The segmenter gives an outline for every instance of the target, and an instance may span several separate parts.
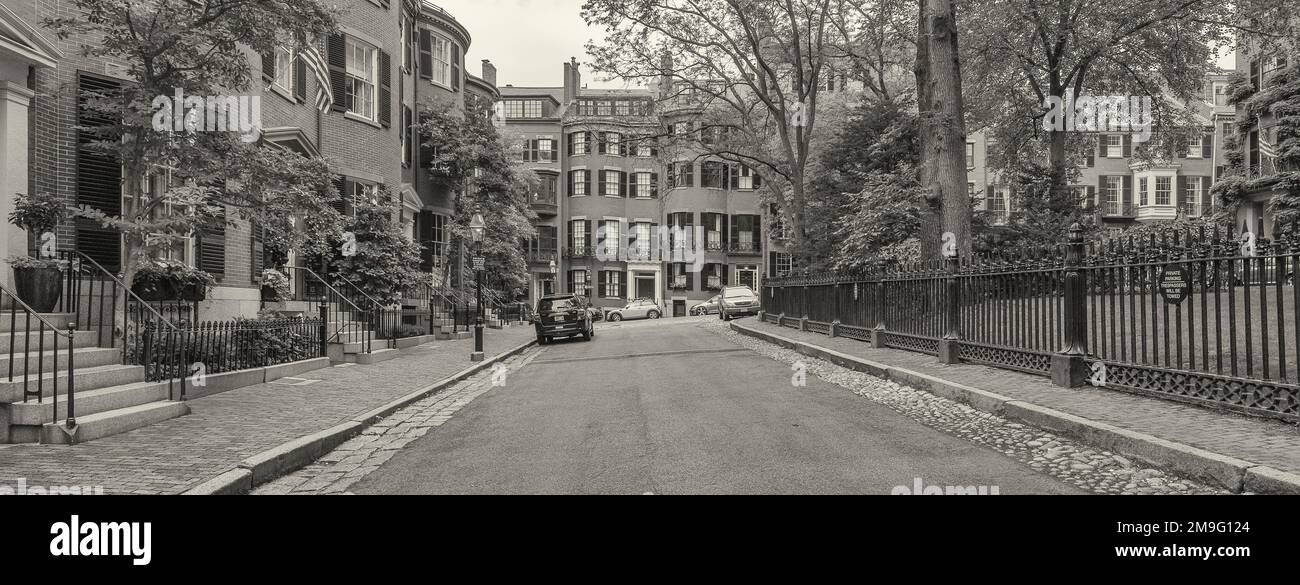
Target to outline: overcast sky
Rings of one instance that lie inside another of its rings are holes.
[[[498,68],[498,85],[559,87],[563,85],[562,64],[574,56],[581,62],[586,62],[585,43],[594,38],[603,38],[601,28],[588,28],[581,17],[581,0],[433,0],[450,13],[468,29],[472,37],[472,45],[467,55],[469,73],[480,74],[479,63],[482,59],[490,59]],[[592,87],[621,88],[623,83],[600,83],[585,64],[582,70],[584,83]]]

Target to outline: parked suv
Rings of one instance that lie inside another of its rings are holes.
[[[725,321],[744,315],[755,315],[760,309],[760,302],[757,294],[747,286],[729,286],[724,288],[720,296],[719,309],[719,318]]]
[[[580,336],[588,342],[594,337],[593,323],[589,310],[589,304],[585,296],[573,294],[550,294],[538,300],[536,321],[534,321],[538,345],[545,344],[556,338]]]
[[[658,304],[652,299],[642,298],[629,302],[622,308],[606,310],[606,319],[612,322],[616,322],[628,319],[658,319],[662,314]]]

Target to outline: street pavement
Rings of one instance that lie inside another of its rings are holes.
[[[257,493],[346,493],[369,494],[516,493],[637,494],[825,493],[888,494],[904,487],[982,486],[999,494],[1084,494],[1079,487],[995,450],[927,426],[909,416],[810,374],[802,377],[790,365],[755,352],[725,337],[716,317],[599,324],[594,342],[562,341],[511,358],[505,368],[487,372],[395,414],[307,468],[262,487]]]

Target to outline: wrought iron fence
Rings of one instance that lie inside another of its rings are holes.
[[[324,321],[318,317],[289,319],[241,319],[226,321],[187,322],[178,327],[162,327],[155,321],[147,321],[137,334],[127,339],[131,364],[146,366],[146,380],[193,379],[198,376],[265,367],[326,356],[321,340],[326,330]]]
[[[763,300],[767,321],[939,356],[945,361],[974,362],[1046,375],[1067,386],[1089,384],[1291,420],[1300,420],[1300,367],[1295,363],[1300,342],[1300,322],[1295,318],[1300,295],[1291,278],[1300,266],[1300,233],[1294,227],[1269,239],[1235,233],[1230,225],[1215,229],[1175,230],[1141,239],[1119,237],[1085,245],[1078,230],[1061,246],[902,266],[879,266],[866,273],[773,278],[764,282]]]

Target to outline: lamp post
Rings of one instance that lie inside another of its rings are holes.
[[[549,270],[552,277],[552,286],[553,288],[552,293],[557,293],[561,292],[559,289],[557,277],[558,269],[557,264],[553,258],[549,263]]]
[[[474,214],[469,227],[474,245],[474,252],[473,265],[476,275],[476,291],[477,305],[475,329],[475,339],[474,350],[471,354],[471,362],[484,361],[483,341],[484,329],[484,309],[482,287],[483,283],[484,259],[480,254],[486,226],[481,214]]]

